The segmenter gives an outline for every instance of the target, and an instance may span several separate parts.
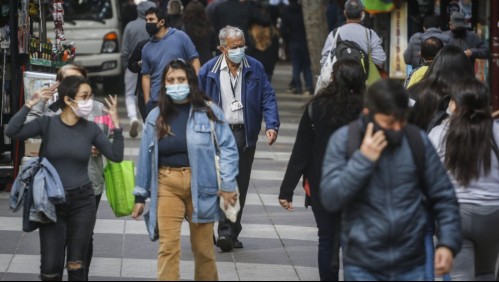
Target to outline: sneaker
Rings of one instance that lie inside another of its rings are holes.
[[[131,138],[136,138],[138,136],[138,132],[139,122],[137,119],[133,119],[131,123],[130,129],[130,133],[129,133]]]
[[[292,94],[301,95],[302,94],[302,90],[300,89],[295,89],[292,93]]]
[[[293,93],[295,91],[295,87],[291,86],[285,91],[288,93]]]
[[[220,235],[217,241],[217,246],[224,252],[228,252],[232,251],[233,247],[233,243],[231,238],[228,236]]]

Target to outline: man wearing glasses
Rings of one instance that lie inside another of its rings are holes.
[[[207,62],[201,69],[199,73],[199,86],[210,98],[222,108],[235,137],[239,152],[239,175],[237,179],[240,195],[240,203],[241,209],[238,215],[236,223],[232,223],[226,219],[219,222],[217,246],[224,251],[230,251],[234,248],[243,248],[243,244],[237,239],[242,229],[241,219],[249,184],[252,166],[256,149],[258,135],[261,129],[262,119],[265,119],[267,140],[270,147],[276,141],[280,124],[275,93],[268,80],[262,64],[252,57],[245,55],[245,40],[244,33],[241,29],[231,26],[221,29],[219,35],[221,55]]]

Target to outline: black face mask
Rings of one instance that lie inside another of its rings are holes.
[[[150,36],[154,36],[155,35],[159,32],[160,28],[160,27],[157,26],[157,23],[146,23],[146,30]]]
[[[396,147],[401,145],[404,134],[404,130],[403,129],[399,131],[392,130],[388,130],[381,127],[374,119],[374,115],[370,114],[368,116],[364,115],[363,114],[363,118],[365,125],[366,129],[368,124],[372,122],[374,126],[373,130],[373,134],[374,133],[380,130],[384,132],[386,139],[388,143],[388,147]]]

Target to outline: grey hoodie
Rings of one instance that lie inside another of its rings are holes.
[[[126,69],[128,64],[128,60],[136,45],[141,41],[149,39],[150,37],[146,30],[146,25],[145,14],[148,9],[157,7],[155,3],[151,1],[145,1],[140,3],[137,7],[137,11],[138,15],[137,19],[128,23],[124,31],[123,38],[121,56],[121,60],[123,69]]]

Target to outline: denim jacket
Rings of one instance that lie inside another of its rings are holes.
[[[13,185],[10,196],[10,210],[16,211],[23,207],[24,194],[29,183],[28,179],[33,178],[33,204],[30,213],[29,220],[44,223],[51,223],[57,221],[55,204],[60,204],[65,202],[65,192],[59,176],[57,172],[47,159],[43,158],[40,164],[38,158],[34,158],[23,165],[22,170],[17,177]],[[39,164],[41,168],[35,172]]]
[[[191,221],[195,223],[208,223],[218,221],[220,212],[219,205],[217,177],[215,165],[215,146],[211,136],[211,130],[210,121],[205,111],[195,111],[191,110],[187,126],[187,142],[188,154],[191,166],[191,191],[193,206],[193,213]],[[158,189],[158,137],[156,125],[156,121],[160,113],[159,108],[155,108],[149,115],[144,126],[137,168],[136,185],[133,195],[145,198],[151,198],[149,211],[144,215],[148,232],[152,241],[158,240],[157,221]],[[211,108],[216,116],[221,122],[215,122],[215,129],[220,147],[221,182],[221,190],[228,192],[235,192],[237,188],[236,178],[238,171],[239,154],[233,134],[224,118],[222,110],[217,106],[210,103]]]

